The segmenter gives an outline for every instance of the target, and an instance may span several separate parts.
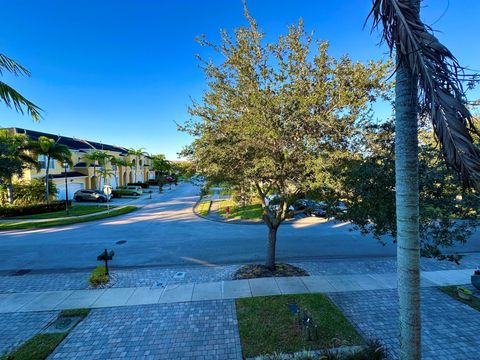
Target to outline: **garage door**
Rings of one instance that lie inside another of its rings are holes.
[[[69,200],[72,200],[75,193],[75,192],[84,188],[84,184],[82,183],[68,183],[68,196]],[[60,200],[65,200],[65,184],[58,184],[57,187],[57,199]]]

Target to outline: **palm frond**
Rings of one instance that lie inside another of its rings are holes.
[[[20,75],[30,76],[30,72],[24,67],[10,58],[2,54],[0,54],[0,75],[3,74],[3,70],[5,70],[17,76]]]
[[[41,117],[41,109],[33,103],[24,97],[14,89],[3,82],[0,81],[0,100],[4,102],[8,107],[12,108],[12,105],[15,109],[15,110],[23,114],[24,112],[23,107],[25,107],[29,115],[36,121],[40,121]]]
[[[408,0],[373,0],[373,6],[369,16],[373,18],[373,29],[377,28],[382,25],[382,38],[387,44],[391,51],[395,50],[398,58],[401,62],[406,62],[414,75],[418,77],[420,89],[420,96],[421,112],[431,118],[436,137],[441,144],[442,152],[448,165],[457,171],[465,182],[474,185],[476,189],[480,189],[480,152],[473,142],[472,134],[479,134],[473,122],[473,118],[468,108],[462,85],[463,69],[454,56],[433,34],[432,29],[423,23],[418,15],[411,7]]]

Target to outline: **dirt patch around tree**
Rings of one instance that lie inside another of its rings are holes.
[[[233,278],[234,280],[247,279],[261,278],[266,277],[281,277],[304,276],[309,276],[309,273],[303,269],[286,263],[277,263],[275,269],[276,270],[269,270],[265,265],[255,264],[245,265],[240,268],[234,273]]]

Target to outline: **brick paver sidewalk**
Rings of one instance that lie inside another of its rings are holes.
[[[159,359],[242,359],[233,298],[296,293],[326,292],[364,336],[382,340],[388,347],[395,359],[398,353],[396,282],[395,273],[328,275],[287,278],[265,278],[261,279],[182,284],[173,284],[162,287],[115,288],[98,290],[75,290],[0,294],[0,335],[0,353],[9,350],[43,329],[62,309],[86,307],[94,308],[89,316],[75,328],[49,358],[88,359],[113,359],[124,358]],[[474,354],[480,347],[479,339],[475,335],[480,325],[479,313],[440,292],[435,286],[468,283],[472,269],[430,271],[422,273],[422,294],[423,298],[422,315],[424,319],[424,357],[431,360],[470,359],[465,354]]]
[[[287,294],[324,292],[330,293],[341,292],[391,289],[396,287],[396,273],[384,273],[382,274],[327,275],[305,277],[265,278],[245,280],[219,281],[215,282],[162,285],[158,287],[147,287],[113,288],[93,290],[68,290],[39,292],[7,293],[0,294],[0,313],[43,311],[76,308],[91,307],[95,308],[195,301],[231,299],[245,297]],[[445,285],[465,284],[469,283],[473,269],[447,270],[422,272],[422,287]]]

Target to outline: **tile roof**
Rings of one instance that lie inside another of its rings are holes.
[[[129,150],[123,147],[106,144],[69,137],[40,132],[37,131],[13,127],[15,128],[7,128],[10,132],[20,134],[26,134],[30,139],[35,140],[42,136],[50,138],[58,142],[67,146],[71,149],[80,151],[84,150],[92,150],[90,149],[101,150],[119,152],[123,155],[127,155],[128,151]]]
[[[71,171],[72,172],[67,172],[67,178],[85,177],[87,177],[88,176],[79,172]],[[65,173],[60,173],[62,174],[58,174],[50,175],[49,178],[56,179],[61,178],[65,178]]]

